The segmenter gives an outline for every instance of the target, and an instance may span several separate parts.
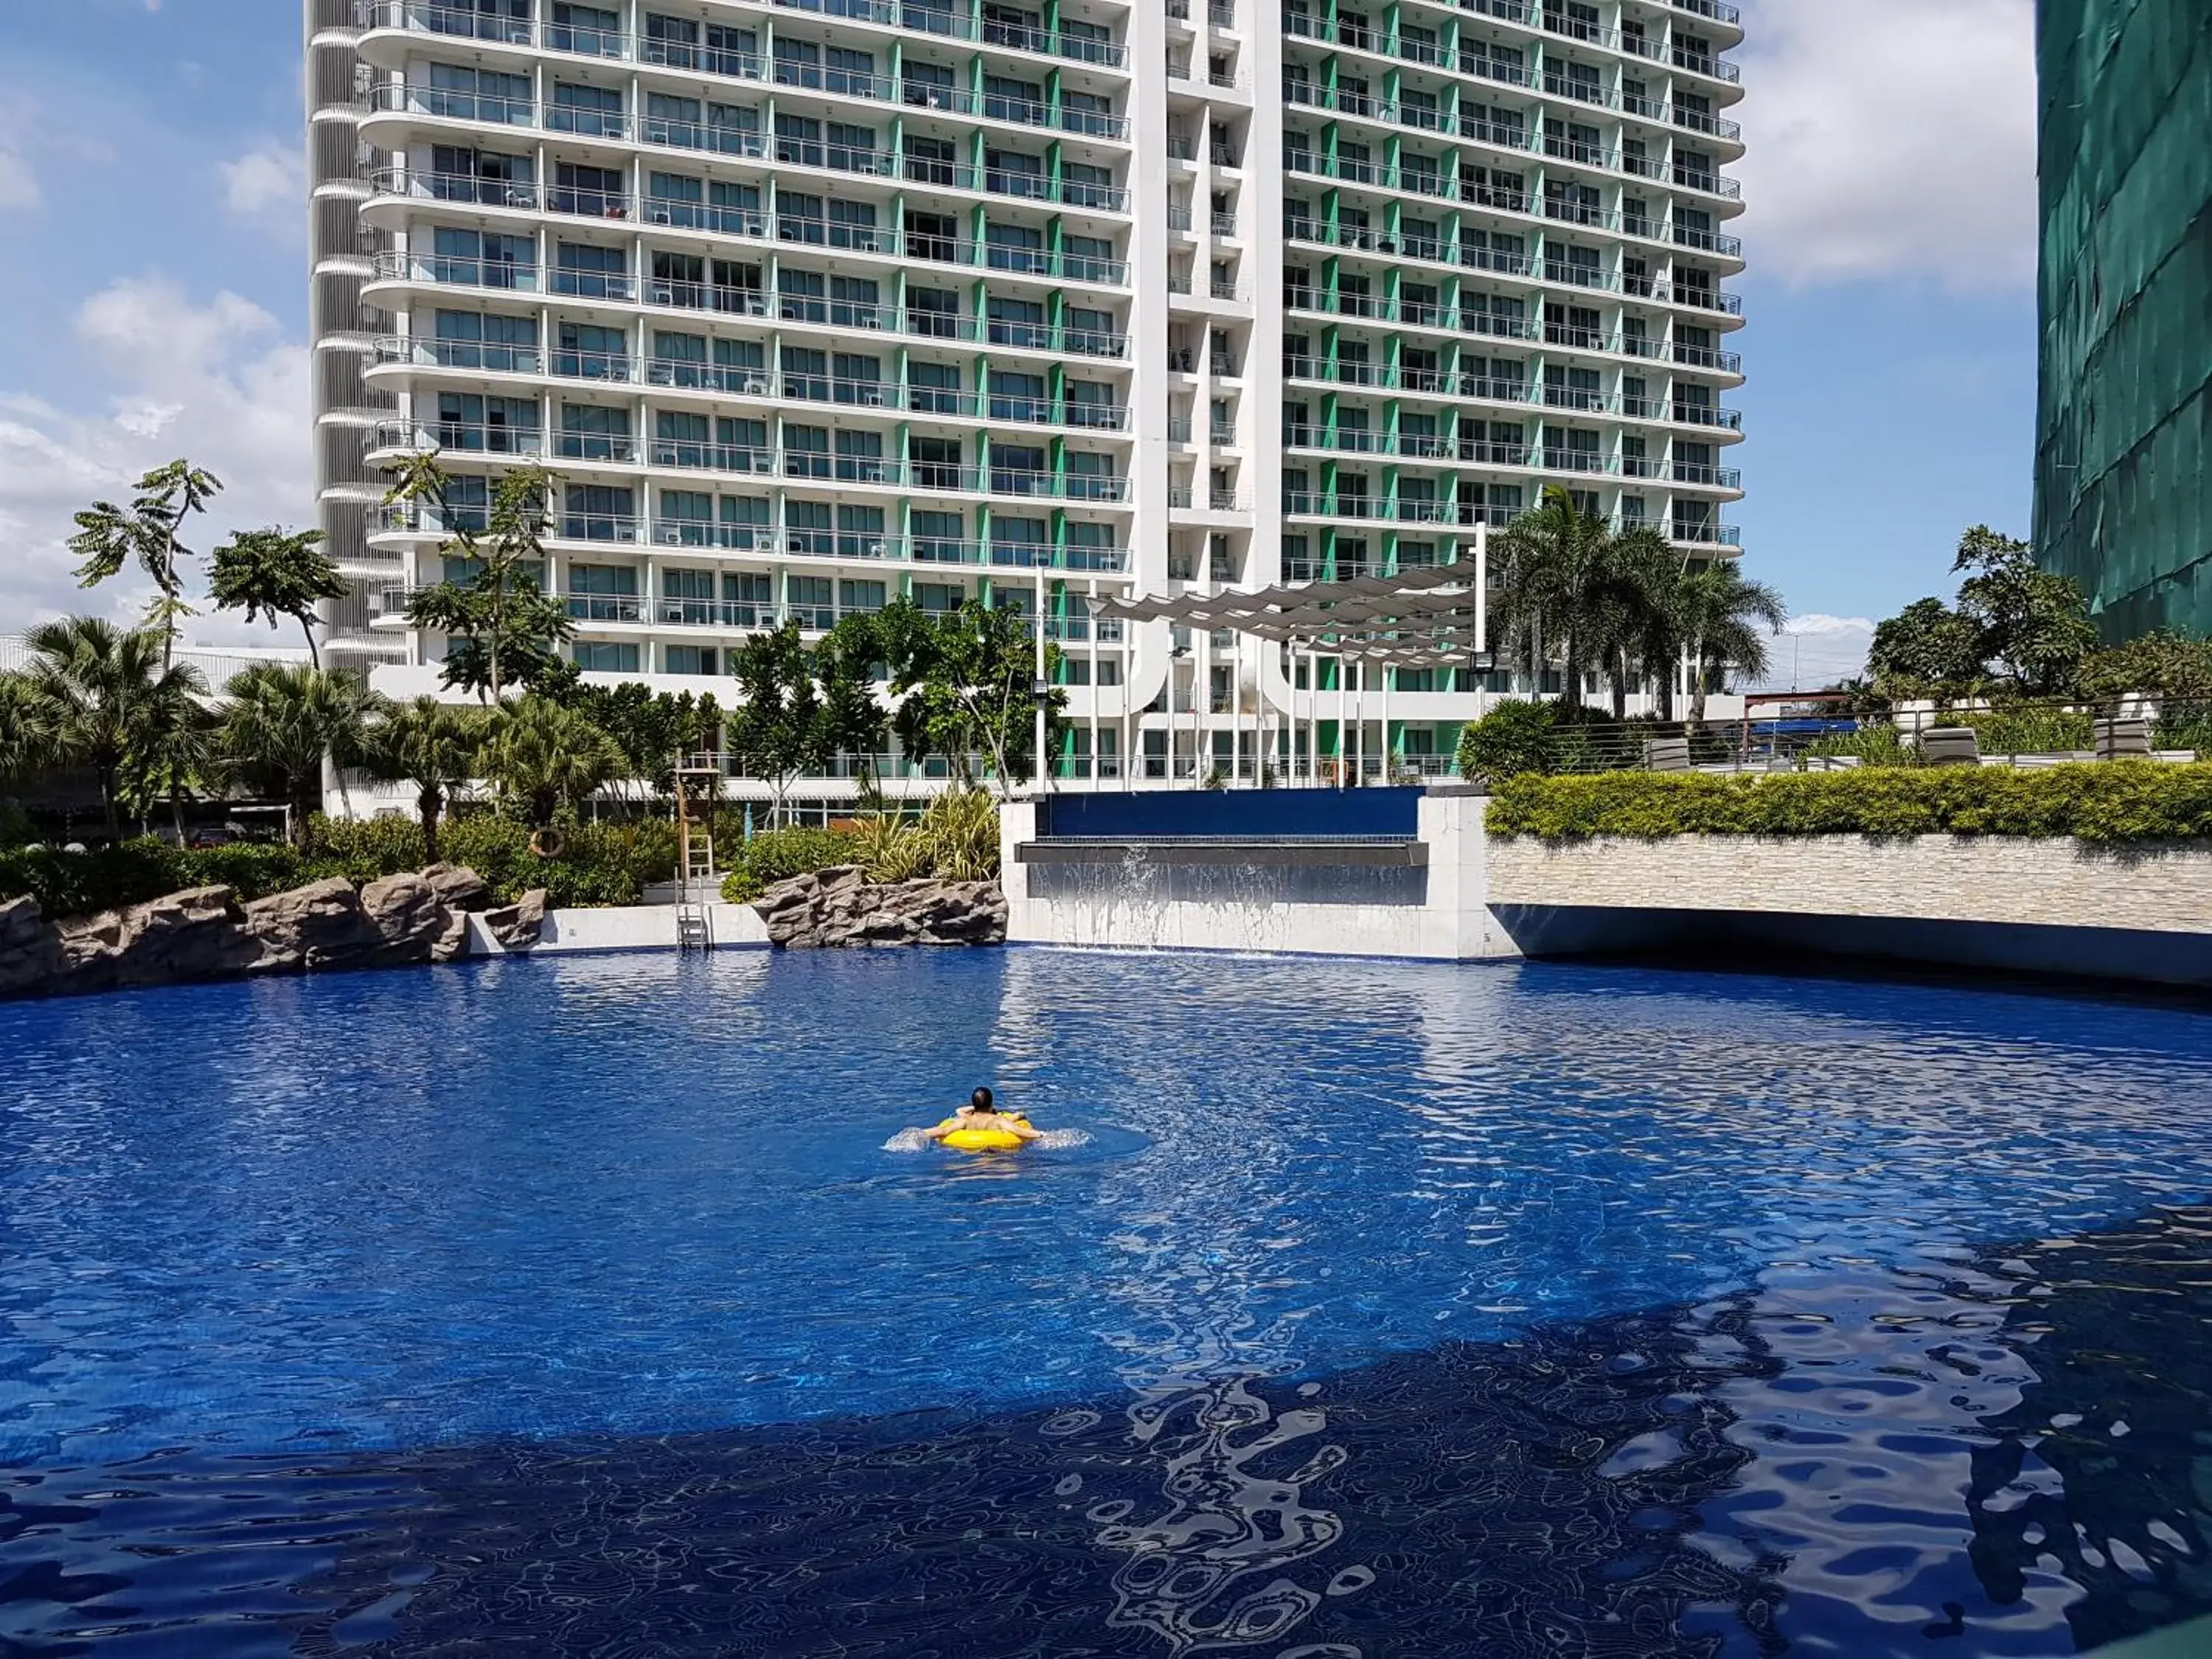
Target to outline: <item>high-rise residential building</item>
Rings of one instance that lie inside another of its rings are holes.
[[[2203,484],[2212,464],[2212,35],[2203,0],[2140,0],[2125,6],[2067,0],[2039,6],[2041,238],[2041,380],[2035,542],[2045,567],[2075,578],[2107,638],[2121,639],[2163,627],[2212,634],[2212,501]]]
[[[1720,0],[307,0],[320,471],[325,530],[356,588],[331,619],[330,651],[427,689],[444,642],[408,630],[405,593],[442,575],[433,516],[378,506],[391,458],[434,443],[456,476],[455,512],[477,511],[501,467],[540,459],[561,477],[545,580],[567,599],[585,672],[707,687],[748,631],[791,617],[810,630],[902,593],[929,609],[971,595],[1041,612],[1071,688],[1071,729],[1054,769],[1072,782],[1254,772],[1251,753],[1351,752],[1432,766],[1510,671],[1395,670],[1389,719],[1340,733],[1334,702],[1304,695],[1290,656],[1155,625],[1093,622],[1085,598],[1245,588],[1452,562],[1477,525],[1501,525],[1558,484],[1614,520],[1659,526],[1690,559],[1735,557],[1735,441],[1737,214],[1737,13]],[[1317,746],[1289,728],[1327,714]]]

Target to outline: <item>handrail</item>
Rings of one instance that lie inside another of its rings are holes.
[[[1697,246],[1731,258],[1741,257],[1741,243],[1738,238],[1705,228],[1687,228],[1674,221],[1585,204],[1553,196],[1537,197],[1533,191],[1508,190],[1486,181],[1471,185],[1454,173],[1405,167],[1295,152],[1285,157],[1285,170],[1289,176],[1323,179],[1414,196],[1425,202],[1460,203],[1534,220],[1605,228],[1643,240]],[[1353,233],[1374,241],[1391,241],[1389,235],[1367,228]],[[1334,240],[1315,233],[1306,240]]]
[[[364,0],[364,28],[398,29],[604,58],[626,59],[722,75],[746,75],[747,70],[723,66],[731,60],[751,60],[750,79],[759,77],[758,55],[730,52],[617,30],[537,23],[534,20],[491,16],[434,0]],[[838,21],[879,23],[978,41],[985,45],[1117,70],[1124,65],[1127,52],[1121,43],[956,15],[950,7],[904,0],[839,0],[834,12]],[[774,0],[777,9],[824,13],[831,8],[791,0]]]
[[[1589,145],[1547,131],[1542,123],[1503,123],[1483,117],[1468,122],[1449,106],[1410,105],[1364,91],[1351,93],[1286,76],[1282,91],[1285,102],[1372,123],[1467,139],[1489,148],[1522,155],[1561,161],[1607,173],[1652,179],[1662,178],[1663,164],[1654,158],[1630,156],[1620,150]],[[1740,181],[1723,175],[1679,169],[1676,185],[1735,201],[1742,198]]]

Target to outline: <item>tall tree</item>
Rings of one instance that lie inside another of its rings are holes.
[[[875,788],[874,760],[884,747],[890,717],[877,690],[887,680],[883,630],[878,624],[878,613],[858,613],[842,617],[816,647],[817,676],[823,689],[824,718],[836,751],[854,755],[860,762],[863,789]]]
[[[1745,579],[1734,561],[1720,561],[1684,576],[1676,592],[1680,636],[1687,647],[1692,667],[1692,720],[1702,723],[1710,685],[1731,668],[1753,679],[1766,673],[1769,660],[1768,642],[1788,621],[1787,609],[1778,591],[1767,585]]]
[[[578,808],[601,787],[621,775],[625,761],[613,740],[584,714],[550,698],[532,696],[503,705],[494,715],[479,763],[512,810],[520,811],[535,829],[550,826],[561,805]]]
[[[450,799],[472,776],[485,741],[483,715],[424,695],[383,711],[365,733],[363,762],[372,775],[390,781],[412,783],[417,790],[417,808],[427,863],[439,862],[439,826]]]
[[[775,820],[781,822],[791,782],[810,769],[825,769],[840,750],[836,717],[818,672],[822,664],[803,641],[798,623],[788,620],[779,628],[753,635],[736,651],[732,667],[740,700],[725,725],[725,743],[742,770],[770,784]]]
[[[905,600],[888,607],[877,617],[881,647],[896,707],[890,720],[908,756],[916,759],[945,754],[963,782],[973,782],[969,757],[978,753],[989,759],[1002,796],[1011,797],[1014,777],[1029,775],[1035,746],[1035,624],[1026,613],[968,599],[949,613],[924,613]],[[1057,647],[1047,647],[1047,745],[1065,723],[1066,693],[1048,684],[1059,657]]]
[[[1565,713],[1579,716],[1585,675],[1592,661],[1605,662],[1614,639],[1634,636],[1626,619],[1638,616],[1645,599],[1634,568],[1638,558],[1648,556],[1657,532],[1639,526],[1616,534],[1602,515],[1582,509],[1565,489],[1547,486],[1540,504],[1515,520],[1492,542],[1491,566],[1497,574],[1498,599],[1495,621],[1499,639],[1525,655],[1534,671],[1541,657],[1555,657],[1564,666]]]
[[[2028,543],[1999,534],[1984,525],[1966,531],[1954,556],[1954,571],[1968,573],[1958,594],[1958,613],[1979,630],[1977,646],[1982,662],[1996,664],[2001,673],[2030,695],[2052,696],[2069,691],[2080,665],[2097,646],[2097,635],[2088,618],[2086,595],[2070,578],[2041,570]]]
[[[1624,720],[1628,695],[1656,679],[1660,687],[1666,718],[1670,718],[1674,665],[1680,653],[1679,589],[1685,577],[1685,562],[1656,527],[1638,525],[1611,536],[1607,556],[1612,574],[1599,593],[1590,632],[1604,659],[1613,716]]]
[[[29,677],[21,673],[0,673],[0,786],[27,778],[52,762],[53,740],[46,714],[34,696]]]
[[[1984,670],[1979,628],[1932,595],[1917,601],[1876,626],[1869,653],[1869,671],[1887,695],[1955,695],[1971,690],[1983,679]]]
[[[128,508],[101,500],[74,517],[78,528],[68,544],[82,561],[77,572],[81,586],[90,588],[134,564],[153,580],[158,592],[147,617],[147,625],[160,629],[162,669],[170,667],[179,619],[192,613],[184,597],[183,561],[192,555],[181,540],[182,527],[191,515],[201,513],[223,486],[213,475],[179,459],[142,476]]]
[[[218,609],[243,611],[249,623],[265,617],[272,627],[281,617],[295,619],[303,630],[313,666],[320,667],[319,650],[313,629],[317,604],[343,597],[347,587],[334,562],[322,549],[323,534],[319,530],[291,532],[272,526],[239,532],[213,551],[210,592]]]
[[[535,686],[568,678],[556,647],[575,632],[563,601],[544,590],[546,560],[544,544],[556,485],[553,474],[537,465],[519,466],[497,479],[481,532],[452,508],[449,478],[433,452],[411,455],[398,464],[386,502],[435,510],[447,534],[441,556],[471,568],[466,580],[446,580],[414,595],[407,611],[410,626],[446,634],[455,643],[444,665],[444,684],[476,691],[484,702],[496,702],[510,685]]]
[[[24,674],[33,719],[58,763],[86,768],[95,775],[110,838],[120,838],[122,805],[135,777],[142,780],[149,758],[173,749],[173,724],[189,718],[207,690],[204,680],[194,666],[165,663],[163,637],[150,628],[127,631],[98,617],[75,617],[35,626],[25,638],[33,659]]]
[[[614,685],[579,684],[561,691],[556,698],[586,714],[616,742],[626,761],[623,785],[635,783],[651,794],[667,794],[673,787],[673,759],[678,755],[715,747],[725,715],[713,694],[653,692],[639,681],[627,680]]]
[[[360,763],[371,717],[380,703],[360,677],[345,670],[325,671],[308,665],[267,664],[247,668],[230,681],[222,734],[222,750],[230,767],[241,777],[282,794],[290,810],[289,836],[296,845],[306,845],[313,815],[319,806],[325,759],[340,767]]]

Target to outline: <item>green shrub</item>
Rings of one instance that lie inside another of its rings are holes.
[[[1557,720],[1555,704],[1515,699],[1499,702],[1478,720],[1463,728],[1458,751],[1458,769],[1461,777],[1501,780],[1528,774],[1541,774],[1559,769],[1554,740]]]
[[[1692,834],[1766,836],[1844,834],[1895,836],[1929,834],[2074,838],[2094,843],[2212,839],[2212,766],[2107,762],[2039,768],[1887,768],[1774,776],[1613,773],[1586,776],[1517,776],[1500,785],[1488,808],[1487,827],[1493,835],[1564,840],[1603,836],[1656,839]]]
[[[218,884],[233,885],[245,899],[258,897],[296,885],[319,873],[294,848],[281,845],[240,844],[205,849],[180,849],[155,839],[137,839],[75,854],[48,846],[0,851],[0,900],[30,894],[37,898],[45,916],[58,918],[85,915],[140,902],[186,888]]]
[[[307,854],[288,846],[245,843],[202,849],[179,849],[156,840],[136,840],[76,854],[46,847],[0,852],[0,900],[32,893],[49,917],[77,916],[137,903],[195,885],[228,884],[248,900],[335,875],[361,884],[424,866],[419,824],[398,817],[343,823],[317,818]],[[675,826],[659,820],[576,827],[565,832],[560,854],[544,858],[531,850],[529,829],[495,815],[483,813],[442,824],[440,851],[446,862],[470,866],[486,880],[496,902],[512,902],[530,889],[543,887],[556,908],[636,904],[647,884],[672,879],[676,864]]]
[[[439,850],[442,861],[474,869],[501,903],[512,902],[531,889],[543,887],[554,908],[585,908],[637,903],[647,884],[672,879],[677,860],[675,825],[663,819],[647,819],[562,828],[560,852],[548,858],[532,850],[530,826],[498,814],[478,812],[441,823]],[[316,863],[359,883],[423,866],[425,860],[419,824],[411,819],[392,817],[351,823],[315,821]]]
[[[1996,709],[1941,716],[1942,725],[1972,727],[1977,733],[1980,751],[1989,755],[2055,754],[2091,750],[2094,743],[2090,713],[2047,708]]]
[[[1894,726],[1887,725],[1863,725],[1855,732],[1833,733],[1816,740],[1805,752],[1814,757],[1858,757],[1865,765],[1878,767],[1917,766],[1923,763],[1918,750],[1905,744]]]
[[[2172,714],[2156,722],[2154,735],[2154,746],[2163,750],[2192,750],[2199,760],[2212,760],[2212,710],[2192,709]]]
[[[732,903],[748,902],[778,881],[831,867],[861,861],[859,837],[848,830],[792,827],[757,833],[727,860],[730,867],[722,887],[723,898]]]

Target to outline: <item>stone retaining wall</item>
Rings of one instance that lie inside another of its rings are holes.
[[[1488,902],[1494,906],[1609,908],[1896,918],[2206,934],[2212,951],[2212,849],[2203,846],[2105,849],[2069,840],[1931,836],[1888,840],[1855,836],[1779,837],[1688,836],[1647,841],[1608,836],[1562,843],[1519,836],[1490,842]]]

